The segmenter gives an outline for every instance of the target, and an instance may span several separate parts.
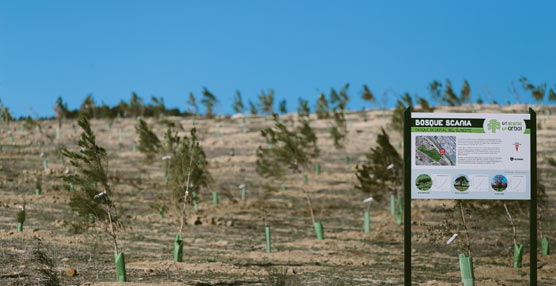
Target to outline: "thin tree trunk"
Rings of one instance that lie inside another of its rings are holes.
[[[543,235],[542,221],[543,215],[543,209],[544,208],[540,207],[537,209],[539,210],[538,214],[539,214],[538,219],[538,223],[540,235],[541,238],[545,237]]]
[[[306,198],[310,212],[313,224],[316,222],[314,213],[311,200],[308,193],[306,189],[302,187],[302,189],[306,197]]]
[[[119,252],[118,243],[117,244],[117,239],[114,227],[114,223],[112,219],[112,215],[111,213],[110,206],[107,206],[107,212],[109,220],[110,234],[112,237],[114,245],[114,249],[116,256]]]
[[[461,219],[464,229],[466,237],[466,243],[467,253],[470,258],[471,256],[470,240],[469,236],[467,224],[465,219],[463,203],[460,199],[459,203]]]
[[[505,209],[507,215],[506,219],[507,218],[510,223],[512,227],[513,233],[513,241],[514,245],[517,245],[516,230],[516,226],[514,222],[513,218],[510,213],[507,207],[506,203],[503,204],[503,205]]]
[[[194,157],[192,153],[194,148],[194,144],[192,144],[190,152],[190,157],[188,172],[186,183],[186,190],[184,195],[184,199],[183,206],[181,210],[181,218],[180,231],[179,229],[180,236],[182,235],[183,227],[184,227],[186,211],[187,201],[187,197],[189,193],[190,182],[191,170],[193,160],[193,156]]]

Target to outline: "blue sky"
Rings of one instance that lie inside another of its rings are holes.
[[[61,95],[72,109],[78,107],[88,93],[92,93],[96,101],[114,105],[122,99],[128,100],[132,90],[147,100],[152,96],[164,97],[167,106],[185,109],[188,93],[193,92],[199,97],[204,85],[220,99],[216,112],[230,113],[232,99],[236,89],[240,90],[244,98],[254,99],[262,89],[274,88],[277,99],[287,98],[290,111],[296,108],[297,98],[302,97],[314,102],[320,93],[350,83],[350,109],[360,109],[363,105],[360,95],[362,84],[366,83],[378,97],[390,88],[399,94],[406,92],[428,97],[427,85],[433,80],[451,79],[458,91],[464,78],[471,83],[473,100],[488,93],[499,102],[515,101],[515,97],[508,92],[508,87],[522,75],[526,76],[534,83],[547,82],[552,88],[556,83],[555,69],[556,65],[556,2],[490,1],[87,1],[33,1],[24,4],[20,1],[1,1],[0,6],[0,99],[17,116],[28,115],[31,108],[41,116],[52,116],[55,99]],[[522,99],[532,100],[518,87]],[[391,107],[396,99],[392,96],[387,102]]]

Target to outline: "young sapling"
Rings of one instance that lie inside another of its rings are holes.
[[[42,176],[39,175],[38,177],[37,175],[37,179],[35,185],[35,195],[39,195],[41,194],[42,186]]]
[[[96,137],[91,128],[87,118],[83,117],[78,122],[83,131],[78,142],[81,151],[76,152],[63,149],[63,155],[70,160],[72,166],[77,172],[64,174],[61,179],[68,183],[72,183],[77,189],[72,193],[69,204],[71,209],[79,215],[82,220],[91,222],[90,217],[94,219],[93,223],[98,222],[111,239],[114,247],[114,256],[116,268],[116,275],[117,281],[122,282],[126,281],[125,261],[124,254],[121,250],[118,243],[118,232],[124,228],[119,219],[117,207],[111,198],[113,193],[111,185],[108,181],[108,157],[105,149],[96,143]],[[98,186],[102,191],[99,192]]]
[[[513,241],[513,267],[516,268],[521,268],[522,264],[523,249],[523,245],[518,243],[517,238],[517,236],[516,225],[512,216],[510,213],[506,203],[502,203],[506,213],[506,218],[509,222],[511,224],[513,236],[512,235]]]
[[[190,194],[195,193],[195,197],[202,187],[208,187],[213,180],[208,170],[208,163],[204,152],[196,136],[196,129],[192,128],[189,137],[185,136],[182,138],[175,138],[176,148],[172,149],[171,155],[168,161],[169,165],[170,177],[168,185],[170,193],[170,199],[172,207],[179,217],[179,231],[174,242],[174,261],[181,262],[183,254],[183,242],[182,235],[188,211],[188,205],[190,205],[195,201]]]

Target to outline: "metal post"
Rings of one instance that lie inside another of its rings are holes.
[[[404,122],[403,126],[404,134],[403,142],[404,142],[403,148],[404,164],[404,237],[404,286],[411,286],[411,107],[405,109],[404,114]]]
[[[537,156],[537,139],[536,112],[531,108],[529,108],[530,118],[530,148],[531,154],[530,159],[531,183],[530,214],[530,286],[537,286]]]

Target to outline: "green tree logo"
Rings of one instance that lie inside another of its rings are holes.
[[[501,127],[501,125],[499,121],[495,119],[490,119],[487,125],[487,129],[491,131],[493,132],[491,133],[496,133],[496,130],[499,130]]]

